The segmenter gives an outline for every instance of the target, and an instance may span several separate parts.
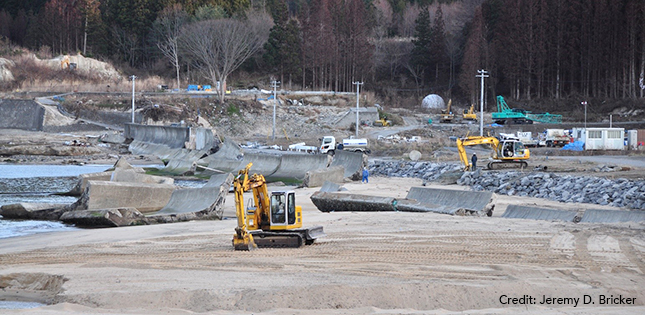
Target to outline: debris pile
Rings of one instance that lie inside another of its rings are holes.
[[[426,181],[436,181],[445,173],[450,172],[461,171],[462,166],[452,163],[439,163],[425,162],[403,161],[377,161],[369,163],[368,167],[370,174],[376,176],[399,177],[420,178]]]
[[[645,209],[645,180],[611,179],[592,177],[554,174],[541,172],[533,173],[511,172],[497,172],[489,171],[484,174],[479,170],[475,172],[465,172],[457,182],[458,184],[470,186],[477,191],[492,191],[499,194],[525,196],[548,199],[562,202],[577,203],[587,203],[637,209]]]

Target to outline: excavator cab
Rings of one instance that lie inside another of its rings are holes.
[[[497,152],[498,156],[502,159],[514,159],[525,158],[528,152],[523,144],[519,139],[515,139],[511,138],[512,139],[502,139],[501,145],[498,147],[502,151]]]
[[[269,230],[274,230],[298,228],[302,227],[302,208],[295,205],[295,191],[275,191],[271,193],[270,206],[271,210]]]

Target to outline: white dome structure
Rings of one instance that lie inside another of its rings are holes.
[[[422,102],[422,106],[423,108],[434,109],[441,109],[445,108],[445,103],[442,97],[438,95],[434,94],[430,94],[424,98]]]

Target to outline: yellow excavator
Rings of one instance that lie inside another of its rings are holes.
[[[472,165],[469,160],[465,150],[465,146],[469,146],[483,144],[489,145],[493,149],[492,160],[486,165],[489,170],[515,167],[526,168],[528,165],[527,161],[530,157],[530,152],[519,139],[509,137],[477,136],[467,136],[462,138],[458,138],[456,141],[460,159],[464,166],[464,171],[472,170]]]
[[[61,60],[61,69],[68,69],[70,66],[70,57],[67,55],[65,55]]]
[[[234,188],[237,222],[233,239],[234,250],[252,250],[256,248],[271,247],[299,247],[304,244],[311,245],[318,238],[326,236],[321,225],[309,228],[302,228],[302,207],[295,204],[295,191],[273,191],[269,194],[264,176],[260,174],[248,175],[253,163],[249,163],[244,169],[239,171],[233,183]],[[244,209],[243,193],[251,189],[255,206]]]
[[[386,127],[391,126],[391,122],[385,118],[380,118],[382,119],[375,120],[373,124],[373,126]]]
[[[472,106],[467,110],[465,110],[463,111],[462,120],[471,121],[477,121],[477,117],[475,112],[474,111],[474,105],[470,105]]]
[[[446,108],[447,109],[443,109],[440,118],[440,122],[443,123],[451,123],[454,119],[454,115],[451,109],[452,100],[450,99]]]

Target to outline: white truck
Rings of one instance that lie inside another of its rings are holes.
[[[570,138],[564,129],[546,129],[545,134],[545,143],[547,147],[562,147],[570,142]]]
[[[368,143],[367,139],[363,138],[357,139],[352,138],[346,139],[342,139],[342,142],[337,143],[334,136],[324,136],[321,140],[320,152],[324,154],[329,154],[333,155],[335,152],[335,150],[341,150],[357,152],[370,153],[370,151],[368,148]]]
[[[517,134],[517,138],[523,143],[525,147],[537,147],[539,143],[538,144],[538,139],[533,138],[532,136],[532,132],[524,132],[518,131]]]

